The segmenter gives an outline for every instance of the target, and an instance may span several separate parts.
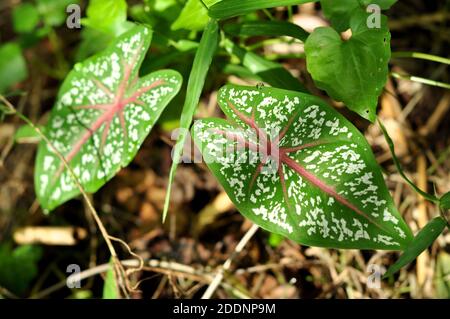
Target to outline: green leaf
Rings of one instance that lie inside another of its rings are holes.
[[[24,80],[28,77],[28,73],[26,63],[22,54],[21,48],[18,44],[13,42],[10,42],[0,46],[0,93],[4,92],[13,85]]]
[[[90,0],[86,10],[87,18],[81,20],[83,24],[92,28],[108,33],[119,35],[129,28],[126,22],[127,16],[127,4],[125,0]]]
[[[110,261],[110,265],[111,265],[110,269],[107,271],[106,276],[104,283],[103,290],[102,298],[105,299],[119,299],[119,296],[118,285],[116,281],[113,265],[113,261]]]
[[[209,16],[218,19],[225,19],[249,13],[253,11],[268,8],[283,6],[297,5],[309,2],[315,2],[318,0],[223,0],[209,8]]]
[[[216,20],[211,19],[206,26],[196,53],[189,78],[187,88],[187,93],[182,112],[180,122],[180,128],[179,133],[172,157],[172,163],[170,171],[168,184],[163,213],[163,222],[166,218],[170,202],[171,189],[177,167],[180,161],[185,141],[187,135],[204,86],[206,77],[216,50],[218,45],[219,35],[219,27]]]
[[[321,100],[308,94],[266,87],[258,88],[229,85],[219,90],[218,103],[229,120],[215,118],[196,121],[191,133],[206,163],[241,213],[256,224],[269,231],[283,235],[301,244],[333,248],[368,249],[403,249],[412,239],[412,233],[396,209],[370,147],[362,134],[340,114]]]
[[[140,67],[151,41],[151,31],[143,26],[137,26],[120,37],[104,51],[76,65],[66,78],[60,89],[57,100],[45,129],[46,135],[59,152],[64,156],[88,193],[94,193],[123,167],[129,164],[160,115],[169,102],[179,91],[181,84],[181,77],[177,72],[170,70],[156,71],[139,79],[138,74]],[[70,173],[49,146],[43,140],[39,146],[35,170],[35,190],[42,207],[50,210],[79,194],[79,190],[74,182]]]
[[[66,8],[71,4],[75,4],[79,3],[79,0],[36,0],[37,9],[39,13],[43,18],[45,24],[49,26],[60,26],[66,21],[67,17]]]
[[[326,18],[330,20],[333,26],[337,31],[342,32],[347,30],[350,26],[351,17],[362,12],[366,12],[367,6],[372,5],[377,5],[383,10],[389,9],[397,0],[338,0],[340,1],[332,0],[320,0],[323,12]]]
[[[376,120],[376,109],[378,102],[378,98],[386,82],[388,75],[388,64],[390,57],[390,35],[387,25],[387,20],[385,16],[381,16],[381,28],[368,28],[366,20],[368,14],[362,13],[353,16],[351,20],[352,37],[347,41],[342,40],[339,34],[333,29],[329,27],[319,27],[309,36],[305,44],[307,67],[313,78],[316,85],[327,92],[333,99],[344,102],[350,109],[372,122]]]
[[[304,43],[309,35],[309,33],[299,26],[295,24],[289,22],[283,21],[278,21],[254,21],[246,22],[239,24],[234,23],[230,23],[224,26],[224,30],[228,33],[235,36],[247,37],[254,36],[272,36],[276,37],[285,36],[289,36],[298,39]]]
[[[450,210],[450,192],[448,192],[442,196],[439,200],[439,205],[441,208],[446,210]]]
[[[188,0],[177,19],[172,23],[171,29],[174,30],[185,29],[195,31],[203,30],[209,19],[208,15],[208,11],[202,3],[201,0]],[[210,6],[216,3],[221,0],[203,0],[206,6]]]
[[[36,8],[33,4],[29,3],[24,3],[19,5],[14,8],[12,13],[13,21],[13,27],[15,32],[22,33],[28,33],[34,30],[37,25],[39,21],[39,14]]]
[[[263,57],[257,54],[240,47],[228,39],[224,39],[223,45],[229,54],[237,56],[243,65],[252,72],[271,85],[276,87],[305,92],[308,90],[287,70],[280,64],[272,61],[267,60]]]
[[[411,262],[415,259],[425,250],[430,246],[431,246],[436,239],[442,232],[447,224],[445,220],[441,217],[437,217],[432,220],[422,229],[420,231],[413,240],[406,248],[401,256],[397,262],[389,268],[384,277],[388,277],[392,275],[398,271],[403,267]]]
[[[407,177],[402,168],[400,162],[397,157],[395,153],[395,149],[394,144],[387,131],[385,127],[381,122],[382,121],[378,121],[379,124],[384,136],[387,143],[390,149],[391,155],[392,155],[393,161],[399,173],[406,182],[419,194],[428,200],[432,202],[437,203],[439,202],[439,199],[434,196],[423,191],[418,187]]]
[[[0,246],[0,286],[4,287],[14,293],[19,295],[23,295],[29,287],[29,286],[38,273],[38,268],[37,264],[41,257],[42,251],[40,247],[27,245],[17,247],[13,250],[9,245],[4,244]]]

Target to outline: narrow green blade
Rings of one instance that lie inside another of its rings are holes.
[[[202,92],[207,74],[217,47],[219,38],[219,29],[217,21],[214,19],[210,19],[205,29],[196,54],[194,60],[187,87],[187,93],[181,116],[179,135],[174,150],[172,160],[173,160],[170,172],[163,214],[163,222],[166,218],[169,206],[171,189],[177,167],[181,157],[185,140],[190,126]]]

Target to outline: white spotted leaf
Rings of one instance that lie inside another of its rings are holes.
[[[160,70],[142,77],[138,74],[141,64],[150,45],[152,32],[148,27],[136,26],[121,36],[102,52],[76,65],[66,78],[60,89],[57,100],[45,129],[45,133],[50,141],[65,158],[87,192],[92,193],[96,191],[117,173],[119,169],[129,164],[160,115],[163,110],[180,89],[182,78],[177,72],[170,70]],[[39,146],[35,170],[35,188],[38,199],[42,207],[49,210],[78,195],[79,191],[70,173],[49,146],[43,140]]]
[[[411,231],[397,211],[369,145],[361,133],[341,115],[321,100],[308,94],[268,87],[258,88],[229,85],[221,88],[217,101],[229,120],[214,118],[196,121],[192,130],[194,141],[201,151],[206,163],[241,213],[261,227],[272,232],[283,235],[301,244],[333,248],[402,250],[412,239]]]

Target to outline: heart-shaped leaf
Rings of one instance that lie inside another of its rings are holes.
[[[149,47],[151,39],[151,30],[143,26],[136,26],[120,37],[108,48],[99,54],[75,66],[64,82],[59,92],[57,101],[45,130],[48,138],[56,148],[67,160],[87,192],[95,192],[107,181],[113,177],[120,168],[127,165],[131,161],[163,110],[169,102],[179,91],[182,79],[177,72],[170,70],[161,70],[139,78],[138,74],[141,63]],[[80,193],[68,171],[49,146],[42,142],[39,146],[35,171],[35,187],[38,198],[43,208],[52,209]]]
[[[230,121],[216,118],[196,121],[192,134],[195,142],[202,152],[205,161],[241,213],[255,223],[268,230],[285,236],[302,244],[323,247],[362,249],[402,249],[412,240],[411,232],[397,211],[386,187],[380,170],[368,144],[361,133],[341,115],[318,98],[303,93],[272,88],[256,88],[229,85],[221,89],[218,96],[219,105]]]
[[[367,14],[363,12],[353,16],[350,22],[353,37],[346,41],[341,39],[340,34],[330,27],[321,27],[314,30],[305,43],[305,48],[308,70],[311,74],[316,85],[327,92],[335,100],[344,102],[349,108],[365,118],[373,122],[376,117],[376,109],[378,102],[378,98],[386,82],[388,74],[388,64],[391,52],[390,47],[390,33],[387,27],[387,20],[385,16],[380,17],[381,21],[380,28],[369,28],[367,24]]]

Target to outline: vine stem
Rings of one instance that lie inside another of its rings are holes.
[[[391,75],[395,78],[407,80],[424,84],[432,86],[441,87],[441,88],[450,89],[450,84],[442,82],[432,80],[420,77],[392,72],[391,71]]]
[[[252,226],[241,239],[237,245],[234,251],[220,268],[214,277],[207,289],[203,294],[202,299],[210,299],[218,287],[221,283],[223,279],[225,271],[228,271],[235,256],[237,256],[243,249],[259,228],[255,223]]]
[[[125,270],[120,262],[116,251],[112,243],[112,239],[116,240],[117,239],[109,235],[92,203],[76,175],[65,158],[56,148],[39,127],[36,126],[30,119],[20,112],[4,97],[0,94],[0,99],[6,106],[9,110],[8,114],[16,115],[29,125],[45,142],[62,162],[68,171],[82,195],[86,203],[88,209],[92,215],[108,247],[114,264],[114,272],[120,286],[124,295],[128,297],[127,285],[125,284],[127,280],[125,274]]]
[[[450,65],[450,59],[438,56],[425,53],[418,52],[401,51],[397,52],[392,52],[391,58],[413,58],[426,60],[445,64]]]

